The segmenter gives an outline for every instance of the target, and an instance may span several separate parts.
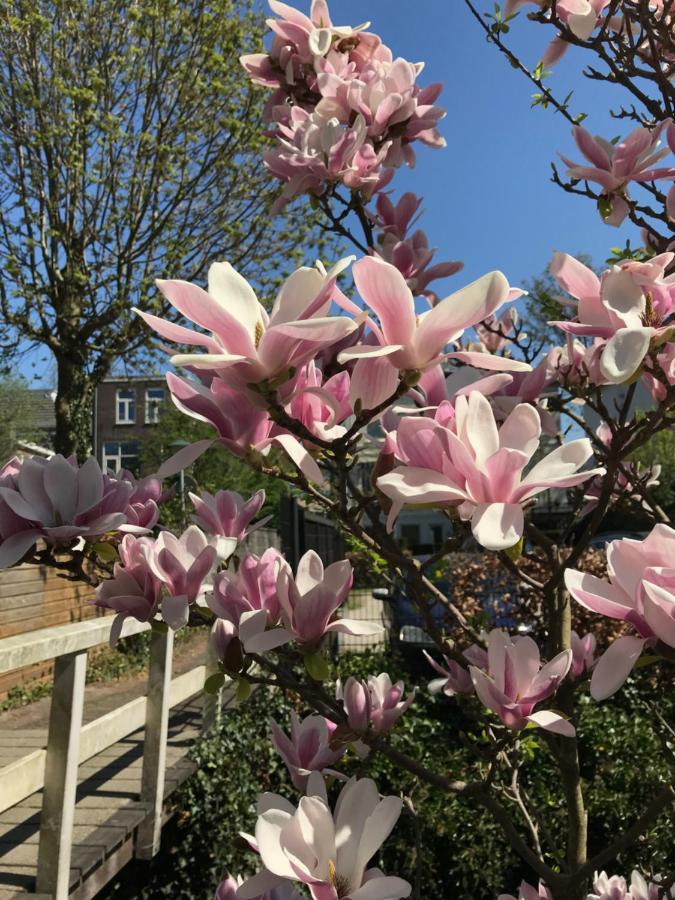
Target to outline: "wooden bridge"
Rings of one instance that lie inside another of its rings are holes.
[[[141,696],[83,725],[83,707],[88,650],[108,641],[112,616],[48,628],[0,639],[0,674],[54,658],[54,680],[48,728],[0,731],[0,900],[88,899],[94,896],[132,857],[149,859],[158,852],[162,826],[171,814],[166,801],[195,768],[186,755],[192,740],[213,724],[222,707],[222,696],[203,695],[203,683],[214,667],[211,659],[172,679],[173,634],[152,631],[147,696]],[[127,618],[122,633],[123,638],[148,629],[149,625]]]

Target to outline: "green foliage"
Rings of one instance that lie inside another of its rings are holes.
[[[269,211],[279,189],[264,167],[263,93],[252,84],[239,62],[239,56],[262,46],[263,21],[253,0],[0,0],[0,87],[5,113],[0,121],[0,263],[4,272],[0,299],[0,338],[7,352],[30,343],[44,345],[56,357],[59,395],[56,443],[60,452],[87,452],[93,388],[120,357],[127,368],[147,363],[152,332],[131,310],[135,306],[160,315],[168,310],[154,282],[157,277],[204,279],[209,262],[225,258],[255,284],[270,292],[280,269],[288,275],[297,261],[317,258],[314,225],[299,203],[274,219]]]
[[[652,497],[665,511],[675,511],[675,432],[671,430],[664,430],[652,436],[648,442],[630,457],[644,466],[661,465],[661,471],[658,485],[649,489]]]
[[[9,377],[0,379],[0,465],[13,455],[17,448],[17,440],[39,443],[44,440],[44,435],[37,426],[32,396],[27,384],[23,378]]]
[[[222,489],[234,490],[247,498],[260,488],[266,491],[266,502],[261,514],[272,516],[268,527],[278,527],[280,503],[286,489],[281,480],[262,475],[218,444],[214,444],[206,453],[195,462],[185,474],[185,490],[195,492],[205,490],[214,493]],[[184,441],[191,442],[216,437],[212,426],[194,419],[177,410],[172,404],[166,403],[160,413],[160,422],[149,439],[142,443],[140,461],[145,471],[154,471],[178,449],[176,442]],[[176,476],[176,492],[171,500],[162,507],[162,524],[171,529],[180,531],[187,525],[194,510],[187,497],[183,509]]]
[[[225,713],[220,729],[194,747],[193,756],[200,768],[177,797],[177,823],[164,834],[162,854],[146,869],[132,869],[110,887],[103,898],[135,898],[176,897],[209,900],[219,879],[228,871],[237,874],[255,871],[258,859],[241,843],[237,832],[253,830],[257,793],[271,789],[297,803],[298,795],[268,738],[269,718],[288,724],[288,704],[279,694],[259,688],[238,710]],[[406,807],[376,864],[413,882],[417,873],[421,876],[421,897],[451,897],[455,900],[490,900],[532,875],[514,854],[489,814],[473,804],[431,788],[378,755],[361,761],[350,753],[338,768],[348,774],[373,777],[383,794],[402,794],[413,802],[415,815]],[[664,719],[673,721],[675,698],[643,671],[608,704],[582,700],[579,727],[585,792],[590,816],[590,853],[596,852],[631,823],[657,791],[660,782],[671,775],[666,752],[648,704],[656,703]],[[450,778],[476,779],[485,767],[478,755],[487,743],[472,714],[475,702],[428,696],[425,687],[429,672],[410,673],[399,660],[380,654],[354,654],[340,658],[337,675],[362,677],[385,670],[420,686],[412,710],[401,719],[394,736],[395,745],[417,761]],[[521,780],[531,804],[537,808],[554,845],[561,845],[565,826],[559,779],[543,734],[532,730],[520,738]],[[638,842],[607,867],[629,873],[635,865],[648,874],[663,870],[672,849],[672,823],[664,814],[650,831],[649,840]],[[504,799],[520,829],[522,825],[517,808]]]

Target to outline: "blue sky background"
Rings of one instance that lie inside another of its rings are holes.
[[[413,61],[426,60],[420,83],[443,81],[446,87],[439,101],[449,112],[440,128],[449,145],[444,150],[419,149],[417,170],[397,173],[393,187],[424,194],[426,214],[420,224],[438,249],[438,259],[462,258],[466,270],[444,283],[449,286],[469,281],[491,269],[502,269],[514,285],[546,268],[553,250],[589,253],[597,264],[609,257],[609,248],[628,239],[639,244],[637,229],[630,225],[615,229],[603,224],[592,202],[567,194],[550,182],[550,164],[560,150],[575,159],[581,157],[572,141],[570,124],[551,109],[531,108],[531,95],[537,90],[487,40],[462,0],[333,0],[331,8],[336,24],[362,22],[366,17],[394,52]],[[585,56],[571,49],[546,82],[560,99],[574,89],[570,105],[572,113],[587,112],[585,124],[593,132],[610,138],[630,126],[611,119],[607,111],[610,101],[625,99],[614,87],[589,81],[580,75]],[[506,42],[531,69],[535,66],[549,40],[549,31],[527,20],[522,13],[513,22]],[[478,9],[491,10],[490,0],[479,0]]]
[[[608,257],[610,248],[628,239],[639,245],[638,231],[630,224],[615,229],[603,224],[592,202],[566,194],[550,182],[550,163],[559,151],[580,158],[571,138],[571,126],[558,113],[530,106],[534,87],[521,73],[517,72],[486,38],[461,0],[331,0],[331,10],[335,24],[357,24],[367,19],[397,55],[427,63],[419,83],[444,82],[445,88],[439,102],[448,110],[440,128],[449,145],[440,151],[419,146],[416,170],[399,170],[392,184],[395,197],[407,189],[423,195],[425,213],[419,225],[427,231],[431,245],[438,247],[437,260],[460,259],[466,264],[463,272],[436,285],[442,297],[491,269],[501,269],[515,286],[546,269],[553,250],[589,254],[598,265]],[[585,57],[571,49],[546,82],[560,99],[573,89],[570,107],[573,113],[587,112],[586,128],[611,139],[631,126],[611,119],[607,108],[626,99],[616,88],[587,80],[579,73]],[[527,65],[534,67],[549,39],[548,30],[529,22],[521,12],[505,40]],[[39,358],[35,356],[21,367],[29,380],[42,373],[41,385],[50,384],[51,367],[29,365]],[[489,0],[478,0],[481,10],[492,9]],[[297,4],[307,12],[309,1]]]

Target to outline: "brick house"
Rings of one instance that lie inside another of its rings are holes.
[[[150,437],[159,421],[161,408],[167,396],[166,382],[162,376],[140,376],[110,377],[99,384],[96,391],[93,414],[93,454],[104,469],[115,471],[124,468],[137,472],[139,467],[139,449],[143,441]]]

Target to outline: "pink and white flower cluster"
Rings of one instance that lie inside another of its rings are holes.
[[[333,811],[329,805],[324,779],[314,771],[308,778],[307,793],[296,807],[280,795],[265,793],[259,799],[255,836],[243,835],[260,855],[264,869],[240,886],[237,896],[241,900],[253,900],[273,889],[289,883],[298,883],[305,886],[313,900],[399,900],[410,896],[412,889],[409,883],[398,877],[384,875],[379,869],[366,867],[392,831],[400,815],[403,802],[397,797],[380,797],[374,780],[353,778],[343,787]]]
[[[415,696],[415,690],[411,691],[404,700],[405,686],[401,680],[393,684],[388,673],[381,673],[376,676],[369,676],[367,680],[360,680],[350,676],[343,685],[338,681],[336,688],[336,699],[342,703],[351,730],[358,734],[365,734],[369,729],[380,734],[390,731],[399,719],[413,703]]]
[[[162,531],[156,539],[126,535],[119,548],[120,561],[114,565],[113,577],[97,587],[96,605],[114,610],[118,615],[113,631],[112,642],[116,640],[125,617],[130,615],[142,621],[149,621],[159,614],[171,628],[179,628],[187,623],[192,605],[206,603],[206,594],[212,590],[212,578],[219,561],[227,560],[234,552],[238,544],[262,523],[251,527],[251,521],[258,513],[264,501],[264,491],[259,491],[246,502],[237,492],[220,491],[215,494],[190,495],[197,514],[195,519],[204,529],[192,524],[179,538],[168,531]]]
[[[383,628],[377,623],[335,617],[339,608],[346,600],[353,581],[352,565],[346,560],[333,563],[324,570],[323,564],[315,551],[308,551],[299,561],[295,577],[289,564],[278,551],[271,547],[259,558],[253,555],[245,556],[237,572],[229,570],[219,573],[214,580],[213,591],[207,602],[217,619],[213,640],[219,657],[227,664],[231,641],[236,638],[245,652],[263,653],[295,640],[307,650],[316,649],[326,634],[336,632],[358,635],[379,633]]]
[[[276,210],[300,193],[324,194],[333,185],[343,185],[368,197],[390,180],[393,168],[416,161],[412,144],[417,141],[436,148],[446,145],[436,127],[445,112],[434,104],[443,86],[436,84],[421,88],[416,81],[424,66],[395,57],[378,36],[366,31],[368,23],[354,27],[333,25],[326,0],[313,0],[309,16],[277,0],[269,0],[270,9],[280,18],[267,19],[273,36],[270,52],[247,55],[240,60],[254,82],[274,91],[265,110],[278,146],[264,155],[267,168],[285,185]]]
[[[122,471],[114,476],[103,472],[95,458],[91,457],[80,467],[74,457],[67,459],[57,453],[47,460],[38,458],[12,459],[0,469],[0,569],[15,565],[40,539],[53,546],[69,547],[77,540],[97,541],[111,533],[143,534],[149,532],[157,522],[159,515],[158,505],[164,498],[160,480],[151,476],[138,482],[130,472]]]
[[[633,632],[615,640],[600,659],[594,669],[591,681],[591,693],[596,700],[605,699],[615,693],[624,683],[645,647],[661,641],[669,647],[675,648],[675,529],[659,523],[644,540],[622,539],[611,542],[606,549],[609,581],[572,569],[566,570],[565,579],[567,587],[574,599],[589,610],[630,625]]]
[[[641,374],[655,399],[662,399],[668,387],[675,383],[675,373],[673,369],[675,330],[675,276],[664,274],[675,258],[675,253],[667,252],[644,262],[626,261],[606,271],[599,277],[585,265],[567,254],[555,253],[551,265],[551,272],[563,289],[573,298],[570,302],[576,307],[574,320],[552,322],[568,335],[594,339],[590,358],[583,350],[587,378],[594,384],[621,383]],[[571,360],[558,357],[558,368],[564,368]]]
[[[195,331],[146,313],[140,314],[163,339],[200,348],[200,352],[175,354],[171,361],[193,373],[191,380],[166,375],[172,398],[178,409],[215,427],[221,443],[237,456],[268,455],[274,446],[281,448],[309,479],[320,483],[324,478],[313,456],[317,445],[310,437],[298,438],[268,408],[270,395],[288,416],[321,441],[333,441],[345,434],[345,423],[356,408],[373,410],[395,394],[403,377],[415,379],[447,357],[497,371],[526,372],[530,367],[523,362],[489,354],[447,349],[467,330],[491,315],[514,295],[502,273],[491,272],[420,314],[416,310],[413,294],[398,269],[378,257],[365,257],[354,264],[352,271],[363,305],[350,300],[337,286],[337,277],[352,261],[346,258],[328,273],[322,267],[297,269],[281,287],[269,316],[246,281],[226,263],[215,263],[209,271],[208,291],[183,281],[158,281],[160,289],[181,315],[209,332]],[[181,468],[209,446],[207,441],[194,446],[196,454],[188,459],[184,450],[179,452]],[[344,367],[328,377],[323,375],[322,366]],[[329,315],[332,302],[342,309],[342,314]]]
[[[541,419],[535,408],[528,404],[518,404],[499,427],[489,401],[477,390],[457,398],[454,409],[447,402],[440,405],[433,418],[408,416],[402,419],[395,434],[388,437],[399,465],[377,479],[377,486],[392,503],[389,518],[390,527],[404,505],[428,504],[457,508],[462,519],[470,521],[474,537],[486,549],[499,550],[511,547],[520,540],[524,529],[524,504],[548,488],[569,488],[580,484],[604,470],[600,469],[581,470],[592,456],[592,446],[587,439],[574,440],[555,449],[523,474],[539,447],[541,432]]]

